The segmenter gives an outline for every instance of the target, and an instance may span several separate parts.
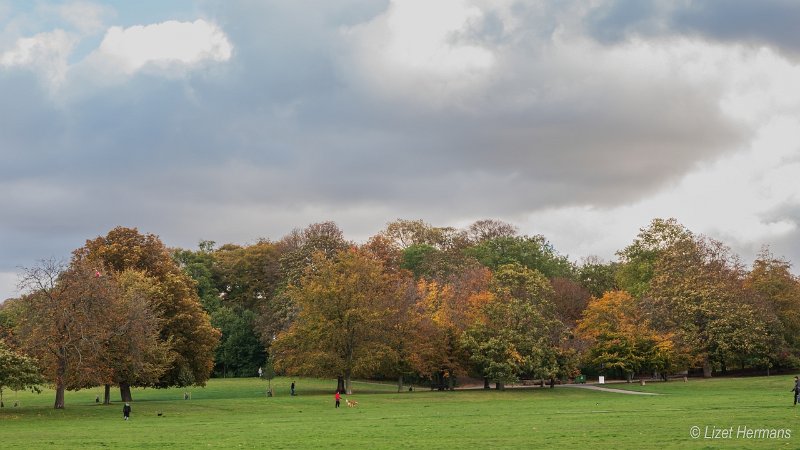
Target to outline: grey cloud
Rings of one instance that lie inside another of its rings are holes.
[[[601,4],[587,16],[587,26],[593,36],[604,42],[617,42],[633,35],[654,36],[693,35],[724,42],[735,42],[770,46],[794,58],[800,57],[800,7],[800,3],[792,0],[731,0],[727,1],[701,0],[687,2],[620,0],[611,0]]]
[[[721,2],[704,0],[690,3],[689,8],[676,11],[671,21],[677,32],[694,32],[725,41],[746,41],[774,46],[795,56],[800,56],[800,3],[790,0],[772,0],[760,1],[736,0]]]
[[[490,15],[468,38],[499,50],[498,75],[481,93],[437,109],[375,97],[346,67],[350,59],[340,28],[368,21],[384,10],[387,2],[361,1],[343,2],[235,2],[205,3],[209,15],[228,35],[236,50],[226,67],[169,80],[141,73],[122,86],[97,87],[55,106],[30,79],[0,71],[0,91],[13,102],[0,105],[0,142],[5,163],[0,168],[6,182],[18,187],[42,179],[66,192],[70,201],[39,204],[20,191],[1,201],[2,269],[60,250],[65,253],[118,224],[160,234],[170,245],[194,246],[199,239],[240,241],[262,237],[275,238],[308,222],[335,219],[349,232],[376,231],[396,217],[422,218],[438,224],[471,218],[507,217],[550,206],[593,203],[611,205],[633,201],[675,179],[701,161],[708,160],[735,146],[746,132],[719,114],[714,90],[677,81],[612,79],[599,72],[566,72],[540,51],[557,27],[557,12],[536,10],[519,3],[518,14],[532,23],[514,31],[503,29],[498,17]],[[373,216],[351,210],[380,210]]]

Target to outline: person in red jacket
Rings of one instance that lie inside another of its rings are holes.
[[[340,407],[340,402],[341,396],[339,391],[337,390],[335,394],[335,407],[338,408]]]

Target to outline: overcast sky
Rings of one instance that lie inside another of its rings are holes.
[[[800,2],[789,0],[598,0],[586,1],[508,0],[78,1],[0,1],[0,299],[16,296],[17,273],[42,258],[68,258],[70,251],[119,224],[159,235],[167,245],[195,249],[200,239],[246,244],[261,238],[275,239],[311,223],[333,219],[351,240],[363,241],[396,218],[421,219],[433,225],[463,227],[479,219],[493,218],[515,223],[523,234],[542,234],[562,253],[577,261],[594,254],[608,261],[655,217],[673,217],[693,231],[721,239],[749,262],[765,243],[777,254],[800,265]]]

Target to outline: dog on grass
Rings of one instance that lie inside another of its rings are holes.
[[[358,402],[354,400],[352,400],[346,399],[346,403],[348,407],[352,408],[354,407],[358,407]]]

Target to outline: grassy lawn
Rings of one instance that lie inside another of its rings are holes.
[[[0,448],[345,448],[661,448],[800,448],[800,416],[791,401],[792,376],[771,377],[698,380],[649,383],[645,386],[616,384],[611,387],[665,394],[657,396],[628,395],[562,387],[552,389],[465,390],[453,392],[433,392],[424,389],[397,394],[395,386],[355,382],[352,398],[359,401],[359,408],[334,410],[333,380],[295,379],[299,396],[289,397],[290,379],[274,379],[276,397],[265,397],[266,382],[255,379],[214,379],[204,388],[157,390],[135,390],[130,422],[122,421],[122,403],[116,401],[108,407],[94,402],[101,389],[67,393],[65,410],[52,410],[53,391],[40,394],[4,392],[5,408],[0,409]],[[741,428],[791,429],[790,439],[756,439],[736,436]],[[732,438],[704,439],[704,435],[732,428]],[[700,427],[701,437],[695,440],[689,435],[693,426]],[[191,400],[183,400],[185,390],[191,393]],[[118,391],[112,391],[112,399],[118,399]]]

